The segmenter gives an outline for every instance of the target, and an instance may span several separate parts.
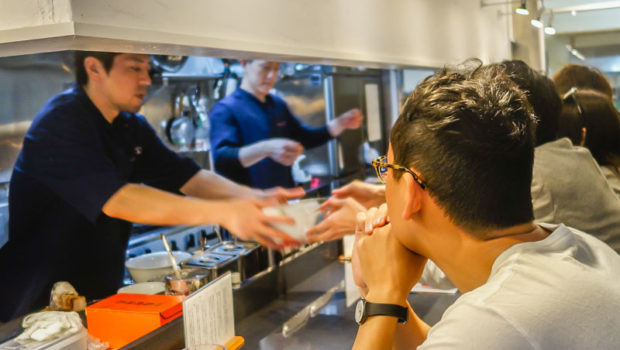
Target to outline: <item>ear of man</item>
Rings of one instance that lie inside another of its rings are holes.
[[[412,176],[409,176],[409,174],[405,174],[401,177],[400,181],[404,181],[404,185],[406,193],[405,199],[405,204],[403,208],[402,218],[406,220],[410,220],[421,210],[422,202],[423,189],[416,183]]]
[[[102,64],[97,58],[93,57],[88,57],[84,59],[84,67],[87,74],[89,78],[89,81],[98,79],[105,70]]]

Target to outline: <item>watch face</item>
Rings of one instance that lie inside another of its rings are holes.
[[[364,311],[364,300],[362,300],[360,299],[357,304],[356,306],[355,315],[355,320],[358,324],[362,322],[363,315]]]

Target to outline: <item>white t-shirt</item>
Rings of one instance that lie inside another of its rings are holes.
[[[426,340],[418,349],[437,349],[597,349],[620,349],[620,256],[604,243],[593,237],[577,230],[561,225],[544,240],[517,244],[503,252],[495,261],[487,283],[463,295],[447,309],[442,318],[430,331]],[[543,225],[552,229],[556,227]]]

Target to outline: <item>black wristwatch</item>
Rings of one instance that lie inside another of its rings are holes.
[[[406,324],[408,320],[408,308],[398,305],[392,304],[388,304],[372,303],[367,301],[362,298],[358,302],[356,306],[355,315],[355,321],[361,325],[370,316],[380,315],[397,317],[399,323]]]

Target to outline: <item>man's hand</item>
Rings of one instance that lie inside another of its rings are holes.
[[[347,197],[351,197],[368,209],[372,207],[378,206],[385,202],[385,186],[365,183],[359,180],[354,180],[354,181],[342,187],[332,191],[332,197],[343,199]],[[320,209],[325,210],[325,208],[323,207]],[[325,202],[323,206],[326,206]]]
[[[342,114],[338,119],[342,126],[346,129],[356,129],[360,127],[364,118],[363,115],[359,109],[351,109]]]
[[[273,138],[263,142],[268,155],[268,157],[277,162],[286,166],[290,166],[294,163],[297,158],[303,151],[303,146],[298,142],[289,139],[283,138]]]
[[[411,289],[420,277],[426,262],[426,258],[409,251],[391,234],[391,224],[376,229],[369,235],[356,233],[355,254],[355,261],[357,273],[356,282],[361,284],[367,288],[366,298],[369,302],[396,304],[406,306],[407,297]],[[365,228],[372,224],[372,219],[368,221],[368,216],[360,215],[358,225],[361,229],[362,221]],[[361,281],[359,281],[359,272],[361,272]]]
[[[355,230],[355,239],[352,257],[352,268],[354,281],[359,288],[361,296],[365,297],[368,291],[368,288],[363,278],[359,257],[356,251],[357,242],[363,237],[367,235],[371,235],[375,228],[381,227],[389,222],[389,218],[387,215],[387,204],[383,203],[380,207],[371,207],[367,212],[359,212],[356,217]]]
[[[308,238],[308,242],[325,241],[329,241],[341,238],[347,234],[353,234],[355,230],[356,219],[357,213],[366,211],[363,206],[352,198],[341,199],[333,197],[323,203],[322,207],[327,209],[324,220],[315,226],[309,229],[306,234]]]
[[[340,135],[344,130],[349,129],[356,129],[360,127],[364,118],[364,117],[359,109],[352,109],[345,112],[333,120],[328,124],[328,129],[330,134],[335,137]]]
[[[368,287],[364,281],[362,272],[361,268],[361,264],[357,250],[357,244],[361,238],[365,235],[364,231],[364,227],[366,219],[366,212],[359,212],[356,217],[355,238],[352,254],[351,260],[354,283],[358,286],[360,293],[361,297],[365,299],[368,292]]]
[[[251,199],[228,200],[223,204],[226,208],[222,208],[224,214],[222,225],[238,237],[244,240],[254,240],[263,245],[275,249],[280,249],[287,246],[300,244],[296,240],[282,232],[272,227],[269,223],[282,223],[295,224],[292,218],[284,216],[269,216],[263,213],[262,208],[275,204],[273,200],[267,200],[263,201]]]

